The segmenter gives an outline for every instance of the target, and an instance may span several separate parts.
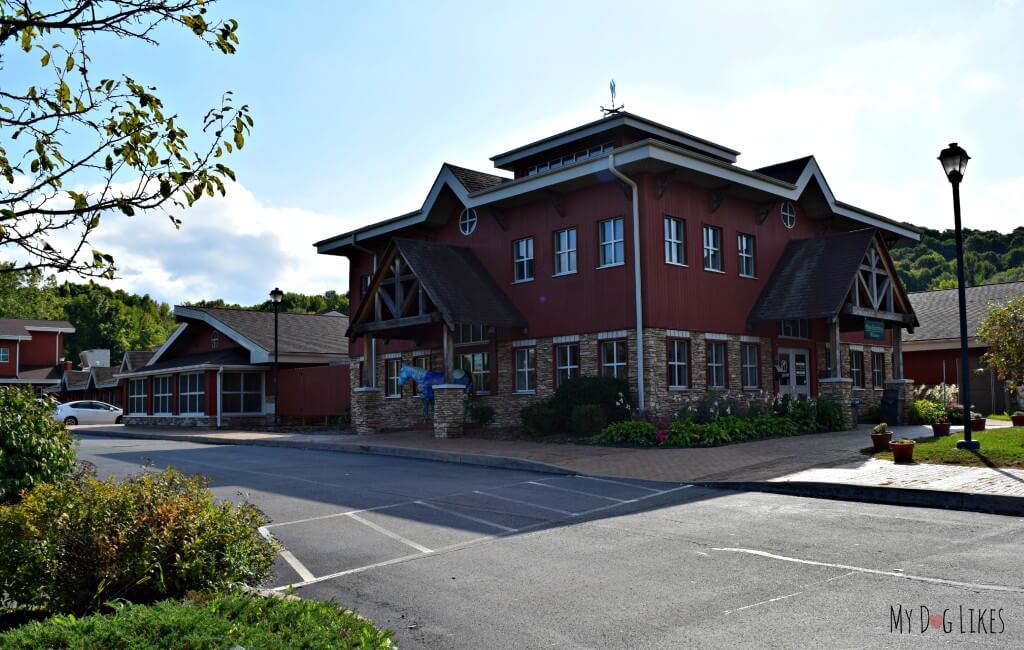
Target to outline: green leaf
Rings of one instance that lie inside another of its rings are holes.
[[[48,65],[50,60],[50,53],[46,52],[41,58],[40,62],[42,67],[43,65],[44,67]]]
[[[67,58],[65,66],[65,70],[69,72],[74,68],[74,58],[70,53]]]

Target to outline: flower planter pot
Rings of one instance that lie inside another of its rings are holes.
[[[946,436],[950,434],[950,430],[951,426],[949,423],[936,423],[932,425],[933,431],[934,436],[939,437]]]
[[[1019,416],[1013,415],[1015,416],[1011,416],[1011,421],[1013,426],[1018,427],[1024,427],[1024,416]]]
[[[986,421],[983,417],[978,419],[971,419],[971,431],[984,431],[985,429]]]
[[[916,443],[912,441],[908,442],[890,442],[890,448],[893,454],[893,460],[897,463],[909,463],[913,462],[913,451]]]
[[[877,451],[884,451],[889,449],[889,444],[892,438],[892,432],[888,432],[881,433],[875,433],[870,433],[874,448]]]

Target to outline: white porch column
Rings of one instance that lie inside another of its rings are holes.
[[[902,327],[897,326],[893,328],[893,379],[900,380],[904,379],[903,351],[902,340]]]

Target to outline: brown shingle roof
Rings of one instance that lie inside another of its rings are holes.
[[[960,337],[958,303],[958,293],[956,289],[948,289],[934,291],[911,293],[909,298],[922,324],[913,333],[904,335],[905,341],[918,341],[952,339]],[[1024,282],[1009,282],[965,288],[968,326],[968,337],[975,337],[982,318],[991,306],[1019,297],[1024,296]]]
[[[468,192],[472,193],[494,187],[510,180],[509,178],[457,166],[446,162],[445,164],[462,184]]]
[[[59,366],[43,366],[45,367],[27,368],[22,368],[17,375],[19,379],[42,381],[59,381],[62,376],[62,368]]]
[[[71,370],[64,373],[63,378],[65,385],[68,390],[83,390],[88,388],[91,373],[89,371]]]
[[[747,319],[751,323],[775,320],[829,318],[840,312],[863,259],[875,236],[875,229],[863,229],[854,231],[789,242],[763,291]],[[893,288],[898,291],[903,291],[898,287]]]
[[[20,319],[0,318],[0,336],[22,336],[30,338],[31,334],[27,328],[54,328],[74,331],[74,327],[68,321],[29,319]]]
[[[281,312],[279,316],[279,332],[280,354],[301,354],[348,355],[348,341],[346,337],[348,319],[345,315],[337,316]],[[201,312],[216,320],[272,354],[274,350],[274,312],[236,309],[185,307],[183,309]]]
[[[112,376],[120,369],[112,367],[95,367],[91,370],[92,372],[93,380],[96,387],[109,387],[117,384],[118,380]]]
[[[158,360],[157,363],[133,370],[132,372],[160,370],[171,370],[202,365],[218,366],[223,365],[250,365],[250,353],[243,348],[233,347],[225,349],[162,360]]]
[[[127,360],[128,371],[138,370],[147,364],[154,353],[154,351],[128,351],[124,353]]]

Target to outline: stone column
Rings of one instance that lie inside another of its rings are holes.
[[[440,384],[433,386],[434,396],[434,412],[433,416],[434,436],[440,438],[457,437],[462,435],[465,413],[464,401],[465,393],[465,387],[459,384]]]
[[[382,389],[374,387],[354,387],[352,391],[351,414],[352,426],[358,435],[365,435],[379,432],[381,427],[383,406],[383,398]]]
[[[857,425],[853,418],[853,411],[851,403],[853,379],[844,377],[825,378],[818,381],[819,395],[819,400],[823,402],[837,404],[841,409],[849,429],[855,429]]]
[[[885,382],[885,388],[895,390],[897,402],[897,422],[891,424],[905,425],[909,423],[909,416],[910,410],[913,400],[913,380],[905,379],[893,379]]]

